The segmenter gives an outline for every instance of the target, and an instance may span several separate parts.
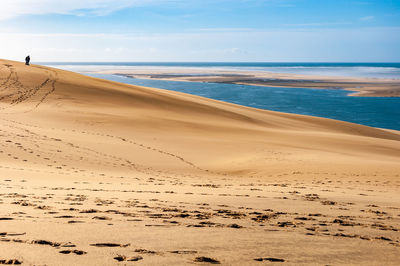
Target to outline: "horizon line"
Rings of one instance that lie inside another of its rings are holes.
[[[327,63],[331,63],[358,64],[372,64],[381,63],[396,64],[400,64],[400,61],[392,61],[394,62],[388,61],[351,61],[37,61],[37,63]]]

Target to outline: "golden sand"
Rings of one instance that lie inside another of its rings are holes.
[[[398,131],[383,130],[334,120],[260,110],[170,91],[129,85],[93,78],[70,72],[34,65],[29,66],[0,59],[0,262],[21,262],[25,265],[204,265],[214,263],[225,265],[263,265],[267,263],[282,265],[400,265],[400,135]]]

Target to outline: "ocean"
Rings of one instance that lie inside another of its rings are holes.
[[[316,89],[296,88],[268,87],[232,84],[172,81],[129,78],[115,75],[89,73],[101,70],[113,69],[152,68],[156,67],[165,68],[180,68],[184,67],[201,68],[207,68],[211,74],[215,68],[234,69],[238,70],[258,68],[256,70],[266,69],[281,73],[316,74],[324,71],[333,75],[343,76],[344,71],[349,77],[355,73],[359,76],[365,75],[371,78],[400,78],[400,63],[332,63],[326,64],[314,63],[183,63],[58,63],[45,63],[50,66],[83,73],[92,76],[129,84],[158,88],[187,93],[255,108],[335,119],[374,127],[400,130],[400,97],[348,97],[349,91],[330,89]],[[278,71],[283,68],[286,72]]]
[[[212,63],[202,62],[117,62],[74,62],[70,63],[56,62],[43,62],[42,64],[57,67],[74,71],[92,71],[113,69],[126,69],[167,68],[171,69],[178,68],[196,68],[212,70],[218,69],[223,70],[238,70],[261,71],[266,71],[276,73],[285,73],[315,75],[333,76],[356,77],[381,78],[400,79],[400,63],[250,63],[232,63],[216,62]]]

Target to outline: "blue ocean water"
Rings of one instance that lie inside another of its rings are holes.
[[[43,62],[42,64],[65,69],[75,71],[90,71],[124,69],[143,69],[156,67],[161,68],[190,68],[234,70],[267,71],[277,73],[305,74],[312,75],[337,76],[352,77],[358,77],[381,78],[400,79],[400,63],[263,63],[241,62],[237,63],[231,62],[215,62],[211,63],[205,62],[71,62],[67,63],[63,62]]]
[[[229,84],[189,82],[157,80],[138,79],[106,74],[88,74],[91,76],[120,82],[130,84],[164,89],[192,94],[223,101],[263,109],[322,117],[346,121],[375,127],[400,130],[400,98],[391,97],[350,97],[346,95],[350,92],[342,90],[269,87]]]

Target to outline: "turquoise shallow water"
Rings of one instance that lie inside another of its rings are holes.
[[[388,97],[348,97],[349,91],[338,90],[318,89],[267,87],[243,85],[214,83],[184,82],[156,80],[137,79],[105,74],[90,74],[90,76],[131,84],[164,89],[192,94],[214,99],[246,106],[289,113],[301,114],[328,118],[346,121],[375,127],[400,130],[400,98]]]

